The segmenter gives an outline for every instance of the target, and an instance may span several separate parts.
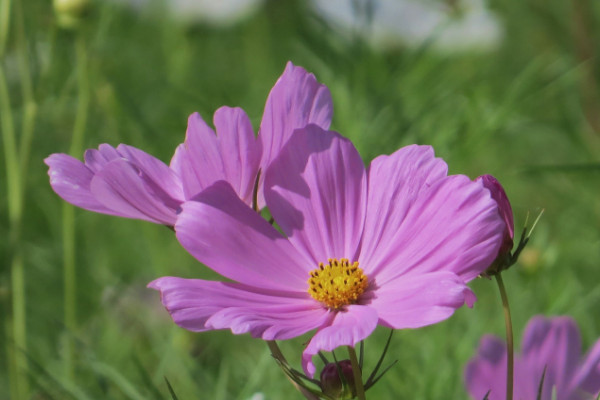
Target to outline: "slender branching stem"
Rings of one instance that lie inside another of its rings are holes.
[[[509,304],[505,287],[500,273],[495,275],[497,284],[500,292],[504,313],[506,330],[507,352],[507,364],[506,387],[506,400],[512,400],[513,398],[514,361],[514,348],[512,324]]]
[[[365,389],[362,380],[362,371],[360,367],[354,347],[350,346],[347,346],[348,351],[351,363],[355,382],[356,394],[359,400],[366,400]]]
[[[271,352],[272,356],[281,362],[281,364],[287,364],[287,360],[281,351],[278,345],[274,340],[266,341],[266,342]],[[292,380],[291,378],[287,377],[288,379],[300,393],[302,393],[306,399],[311,400],[319,400],[316,396],[306,389],[302,387]]]

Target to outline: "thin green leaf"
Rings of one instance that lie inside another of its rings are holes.
[[[542,396],[543,386],[545,378],[546,371],[547,365],[544,368],[538,388],[537,396],[536,398],[537,400],[541,400]]]
[[[103,376],[113,383],[129,398],[133,400],[144,400],[146,399],[135,387],[127,378],[111,365],[96,361],[92,361],[90,364],[91,368],[99,375]]]
[[[384,376],[384,374],[388,372],[398,361],[399,360],[396,360],[393,362],[381,372],[381,374],[374,379],[373,380],[368,386],[368,388],[366,384],[365,386],[365,390],[375,385],[380,378]]]
[[[178,398],[175,393],[169,381],[166,376],[164,378],[168,388],[169,392],[171,396],[172,400],[178,400]]]
[[[324,354],[320,351],[319,350],[318,354],[320,358],[326,366],[329,362],[329,361]]]
[[[305,379],[313,383],[319,384],[319,381],[314,380],[309,378],[290,367],[286,364],[282,363],[280,359],[274,359],[279,365],[286,375],[297,384],[312,394],[320,398],[328,400],[336,400],[326,395],[319,390],[307,386],[301,379]]]
[[[138,357],[134,355],[133,357],[133,361],[146,387],[151,393],[153,398],[157,400],[163,400],[163,396],[158,388],[152,381],[152,379],[142,364]]]
[[[390,330],[390,333],[387,340],[383,351],[374,369],[370,375],[365,383],[365,387],[370,386],[368,387],[372,386],[372,382],[382,364],[390,344],[393,333],[393,330]]]
[[[28,359],[28,362],[31,369],[35,369],[51,383],[52,383],[53,387],[60,390],[61,394],[61,398],[65,398],[66,395],[71,396],[69,398],[79,399],[86,400],[92,400],[92,397],[89,396],[78,387],[67,380],[64,380],[51,374],[48,370],[41,365],[33,358],[27,353],[24,353]]]
[[[359,365],[362,371],[363,368],[364,358],[364,349],[365,345],[364,344],[364,340],[360,342],[359,349]]]

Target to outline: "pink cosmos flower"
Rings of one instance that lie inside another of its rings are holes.
[[[499,255],[509,254],[513,247],[514,231],[514,219],[511,205],[505,192],[502,186],[494,176],[490,175],[482,175],[475,179],[478,181],[482,181],[483,185],[490,191],[493,199],[497,202],[500,213],[505,223],[505,228],[503,238],[503,243],[499,251]]]
[[[229,182],[239,197],[247,204],[251,204],[254,186],[259,169],[265,170],[295,129],[312,122],[326,129],[330,124],[333,108],[329,90],[304,69],[288,63],[285,70],[269,94],[257,139],[247,116],[242,109],[223,107],[217,110],[214,115],[215,133],[196,112],[189,117],[185,142],[178,147],[169,166],[152,156],[136,148],[121,144],[115,148],[104,143],[96,150],[91,148],[84,153],[84,163],[66,154],[52,154],[44,161],[49,167],[50,182],[55,192],[69,203],[88,210],[107,214],[140,219],[167,225],[174,225],[178,209],[183,202],[192,198],[203,189],[220,180]],[[259,206],[264,205],[262,184],[259,188]]]
[[[305,129],[297,130],[267,171],[265,178],[266,203],[280,231],[243,203],[227,182],[218,182],[198,195],[194,201],[184,203],[175,228],[180,243],[198,260],[233,282],[221,282],[165,277],[153,281],[149,286],[160,291],[163,304],[179,326],[192,331],[229,329],[235,334],[247,333],[265,340],[289,339],[317,329],[303,353],[303,369],[312,377],[315,371],[311,358],[321,350],[329,351],[344,345],[352,346],[364,339],[379,325],[397,329],[422,327],[448,318],[458,307],[474,301],[474,296],[464,283],[479,275],[495,258],[501,241],[504,225],[488,189],[464,176],[447,176],[447,165],[435,156],[431,147],[414,145],[403,148],[388,156],[377,157],[367,170],[351,142],[337,134],[309,124]]]
[[[570,317],[546,318],[542,316],[535,316],[530,320],[525,329],[522,345],[522,353],[515,356],[514,395],[515,400],[534,400],[538,398],[538,391],[543,375],[544,379],[540,400],[575,400],[596,399],[600,391],[600,340],[596,342],[589,354],[582,359],[580,334],[575,323]],[[465,370],[465,384],[469,393],[473,399],[482,400],[489,390],[489,400],[504,400],[506,396],[506,348],[504,342],[491,335],[486,335],[481,340],[477,355],[468,364]]]

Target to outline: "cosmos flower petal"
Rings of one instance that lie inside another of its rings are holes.
[[[116,148],[121,156],[133,164],[140,172],[146,183],[153,188],[153,192],[161,195],[164,199],[165,203],[173,207],[177,206],[173,204],[168,204],[171,199],[176,199],[176,203],[181,203],[184,199],[183,190],[178,176],[168,166],[158,159],[148,154],[143,151],[131,146],[121,144]]]
[[[593,394],[595,399],[600,391],[600,340],[598,340],[587,355],[572,382],[572,387],[581,388],[587,392]]]
[[[447,165],[442,159],[435,158],[433,148],[426,146],[411,145],[402,148],[390,155],[382,155],[374,159],[369,166],[368,206],[365,224],[365,236],[361,250],[362,259],[374,260],[381,247],[387,245],[402,225],[407,213],[414,202],[419,199],[419,194],[430,187],[434,183],[447,176]]]
[[[366,172],[360,156],[350,141],[333,132],[327,132],[315,125],[310,125],[304,129],[297,130],[266,173],[265,192],[268,207],[278,224],[294,246],[316,262],[327,262],[327,258],[342,258],[355,259],[361,235],[366,205]]]
[[[264,170],[276,156],[291,136],[295,129],[302,128],[310,123],[315,124],[326,130],[329,128],[333,111],[333,106],[330,92],[326,86],[318,83],[314,75],[308,72],[303,68],[288,62],[283,73],[272,89],[267,99],[261,123],[259,136],[263,146],[263,153],[261,165]]]
[[[225,277],[248,285],[270,289],[307,293],[309,272],[314,266],[307,264],[289,242],[263,218],[240,200],[227,182],[219,181],[199,194],[194,201],[188,201],[182,205],[182,211],[177,220],[175,228],[178,239],[185,249],[201,262]]]
[[[95,198],[108,208],[113,210],[117,210],[124,216],[141,219],[162,224],[173,225],[176,218],[176,208],[179,204],[176,200],[168,198],[166,194],[158,189],[156,185],[153,187],[145,182],[142,172],[134,165],[125,159],[119,158],[111,161],[95,174],[90,185],[91,191]],[[167,197],[169,201],[165,204]]]
[[[251,333],[253,337],[260,337],[266,340],[282,340],[296,337],[323,324],[327,317],[328,312],[305,295],[300,296],[296,293],[280,292],[268,292],[262,289],[242,285],[237,283],[209,281],[171,277],[163,277],[152,282],[147,286],[161,292],[161,301],[177,325],[188,330],[198,332],[217,329],[230,329],[234,334]]]
[[[527,324],[523,338],[521,354],[515,354],[514,399],[535,399],[543,376],[542,400],[578,400],[595,398],[600,390],[599,370],[600,354],[600,342],[597,343],[585,359],[581,363],[580,356],[580,337],[575,323],[570,317],[560,317],[548,318],[541,316],[535,316]],[[469,362],[465,371],[465,383],[468,391],[473,399],[480,400],[481,396],[491,389],[489,400],[503,400],[505,396],[506,357],[504,343],[498,339],[495,339],[494,351],[490,351],[490,339],[486,336],[482,341],[476,357]]]
[[[224,171],[228,181],[242,200],[248,204],[252,204],[252,197],[261,155],[261,142],[255,138],[251,123],[245,112],[239,108],[221,107],[213,114],[220,154],[224,155],[223,162]]]
[[[379,251],[369,259],[360,256],[361,265],[367,274],[376,278],[379,285],[383,285],[388,281],[402,275],[440,270],[452,271],[466,281],[473,279],[485,270],[495,259],[501,242],[504,224],[498,213],[497,205],[480,182],[472,182],[467,176],[455,175],[437,181],[427,189],[422,191],[410,207],[396,233],[388,237],[387,242],[379,244]],[[368,240],[377,240],[377,232],[365,232],[364,243]],[[385,181],[378,184],[385,185]]]
[[[470,290],[456,274],[446,271],[438,271],[419,275],[411,275],[397,278],[376,289],[375,294],[369,305],[377,310],[381,325],[396,329],[417,328],[439,322],[451,316],[457,308],[461,307],[465,302],[465,292]]]
[[[216,135],[213,129],[207,125],[198,113],[194,113],[189,116],[185,142],[178,147],[171,161],[170,166],[178,175],[182,181],[185,198],[190,199],[204,189],[219,180],[226,180],[225,170],[223,164],[223,156],[220,152]]]
[[[328,311],[311,300],[307,299],[290,304],[283,304],[278,296],[270,297],[270,305],[254,305],[252,296],[247,296],[246,300],[240,301],[238,306],[221,310],[213,315],[207,322],[206,326],[216,329],[230,329],[235,334],[251,333],[253,337],[268,340],[286,340],[299,336],[324,324],[329,318]]]
[[[76,206],[95,212],[120,216],[127,216],[117,211],[111,210],[97,200],[91,192],[90,185],[92,179],[94,175],[93,171],[80,161],[66,154],[52,154],[43,161],[50,167],[48,172],[50,179],[50,183],[54,191],[64,200]]]
[[[478,400],[483,399],[489,391],[488,400],[504,400],[506,392],[505,380],[506,372],[506,347],[503,341],[496,337],[491,335],[486,335],[481,339],[479,347],[477,351],[477,357],[470,361],[467,365],[465,371],[465,385],[472,398]]]
[[[344,311],[336,312],[332,321],[326,325],[321,327],[313,337],[304,351],[302,358],[302,363],[304,371],[309,377],[313,377],[315,372],[315,367],[311,359],[320,351],[331,351],[340,346],[354,346],[359,342],[367,337],[373,332],[377,325],[378,317],[377,311],[372,307],[360,305],[350,305],[345,307]]]
[[[121,156],[115,148],[108,144],[105,143],[100,145],[98,149],[87,149],[84,153],[84,160],[87,167],[91,169],[95,173],[102,169],[106,164],[114,159],[121,158]]]
[[[568,398],[567,394],[570,390],[569,384],[577,368],[581,351],[581,342],[578,330],[574,321],[568,317],[558,317],[549,319],[539,316],[531,319],[525,329],[522,351],[525,367],[534,370],[546,367],[546,376],[550,377],[548,384],[555,382],[558,398]]]

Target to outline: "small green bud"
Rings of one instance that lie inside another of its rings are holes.
[[[342,360],[337,363],[328,363],[321,372],[320,377],[320,383],[322,392],[327,395],[336,399],[342,400],[353,399],[356,395],[356,391],[351,362],[350,360]],[[343,380],[340,376],[340,371],[343,376]]]
[[[66,29],[73,29],[78,27],[81,23],[91,4],[91,0],[53,0],[53,6],[57,19],[58,25]]]

